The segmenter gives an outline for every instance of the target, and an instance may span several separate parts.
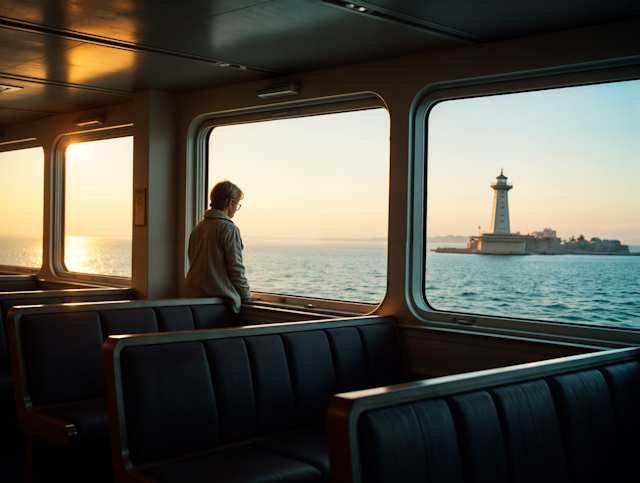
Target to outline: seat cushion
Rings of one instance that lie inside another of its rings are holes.
[[[494,482],[490,479],[464,479],[455,424],[450,409],[442,398],[370,411],[362,415],[357,426],[360,456],[360,466],[362,470],[362,480],[368,483],[422,482],[437,483]]]
[[[141,472],[158,480],[163,483],[209,483],[213,482],[218,483],[314,483],[322,481],[321,472],[312,466],[251,446],[242,446],[224,450],[211,452],[185,459],[145,469]]]
[[[623,481],[620,476],[622,468],[615,411],[610,390],[602,373],[598,369],[553,377],[547,380],[555,402],[566,451],[567,462],[574,483],[580,483],[608,481]]]
[[[45,409],[42,412],[49,415],[74,424],[77,430],[78,438],[78,442],[105,440],[109,439],[109,422],[107,404],[106,398],[103,400],[87,402]]]
[[[12,370],[10,366],[5,367],[0,367],[0,394],[13,394],[13,383]]]
[[[324,427],[273,438],[253,445],[281,456],[303,462],[316,468],[322,473],[322,481],[327,483],[330,482],[330,469],[326,428]]]

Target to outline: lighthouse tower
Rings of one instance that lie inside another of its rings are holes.
[[[508,191],[513,188],[513,185],[507,183],[507,178],[501,170],[501,174],[497,177],[497,181],[491,184],[491,187],[495,190],[493,205],[492,218],[489,233],[496,234],[509,234],[510,232],[509,210],[508,203]]]

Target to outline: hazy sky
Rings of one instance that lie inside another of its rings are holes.
[[[287,238],[366,238],[387,236],[389,165],[389,115],[383,108],[362,111],[315,116],[300,119],[278,120],[215,128],[210,137],[209,193],[214,183],[223,179],[229,179],[240,187],[245,195],[241,209],[234,219],[244,236]]]
[[[613,238],[625,241],[640,238],[640,81],[624,82],[459,100],[445,101],[436,105],[429,114],[428,187],[428,236],[478,234],[478,226],[489,231],[494,190],[489,186],[502,169],[514,187],[508,194],[511,230],[525,233],[551,227],[563,238],[583,234],[587,237]]]
[[[66,162],[65,194],[66,199],[65,235],[132,236],[133,173],[133,137],[118,138],[73,144],[67,149]]]
[[[489,186],[502,169],[514,187],[509,193],[511,230],[525,233],[551,227],[563,238],[583,234],[587,237],[614,238],[627,242],[640,239],[640,80],[617,83],[441,102],[430,111],[428,126],[428,236],[478,234],[478,226],[488,231],[494,191]],[[362,111],[217,127],[210,136],[209,190],[215,181],[228,178],[244,190],[243,208],[234,219],[245,237],[306,238],[367,238],[387,237],[389,154],[389,115],[383,108]],[[131,236],[132,210],[132,137],[71,145],[67,154],[66,203],[66,233],[70,235]],[[42,234],[43,188],[43,153],[41,147],[17,152],[0,153],[0,172],[5,182],[0,193],[0,225],[4,235]]]
[[[42,148],[39,147],[0,153],[0,177],[2,184],[0,191],[0,233],[4,235],[43,235],[43,199],[44,177],[44,153]]]

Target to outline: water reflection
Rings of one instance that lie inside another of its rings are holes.
[[[65,236],[64,262],[69,271],[83,273],[125,277],[131,277],[132,245],[131,237],[72,236],[71,236]]]

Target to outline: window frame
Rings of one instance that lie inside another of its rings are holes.
[[[622,328],[529,319],[438,310],[429,305],[425,288],[427,253],[427,178],[428,118],[430,110],[441,101],[503,94],[633,80],[640,78],[637,66],[624,59],[568,67],[552,68],[435,83],[424,87],[414,99],[411,111],[410,126],[409,206],[411,210],[408,229],[407,302],[422,324],[430,327],[455,328],[461,330],[482,333],[506,335],[510,337],[534,337],[538,339],[573,341],[587,339],[598,340],[601,347],[603,340],[626,346],[631,342],[640,344],[640,329]]]
[[[41,143],[35,138],[28,138],[14,141],[2,142],[0,144],[0,153],[10,152],[39,147],[43,150],[43,175],[46,168],[45,150]],[[40,267],[29,267],[10,265],[0,263],[0,270],[7,273],[26,274],[36,274],[41,271],[45,263],[44,256],[44,243],[45,235],[43,230],[43,232],[41,241],[43,250],[43,259]],[[45,206],[44,197],[45,187],[43,182],[42,188],[43,192],[43,204],[42,208],[43,220],[44,221]]]
[[[191,125],[187,158],[184,255],[184,277],[189,272],[188,245],[191,232],[202,218],[209,202],[207,190],[208,176],[208,148],[210,132],[217,127],[240,124],[244,124],[281,119],[288,119],[378,108],[389,110],[383,100],[373,93],[362,93],[352,95],[321,99],[280,103],[253,109],[211,114],[199,118]],[[269,294],[251,290],[261,299],[256,304],[299,310],[307,310],[347,316],[368,314],[374,311],[379,304],[351,302],[285,294]]]
[[[65,164],[66,149],[72,144],[86,142],[112,139],[133,136],[133,123],[121,126],[99,129],[88,131],[63,134],[56,139],[53,150],[51,172],[51,190],[50,207],[51,227],[49,235],[50,258],[51,270],[56,277],[65,280],[81,281],[101,285],[129,287],[131,283],[131,277],[119,277],[110,275],[92,274],[69,271],[66,267],[64,261],[65,215],[65,181],[66,177]],[[133,194],[133,184],[130,190]]]

